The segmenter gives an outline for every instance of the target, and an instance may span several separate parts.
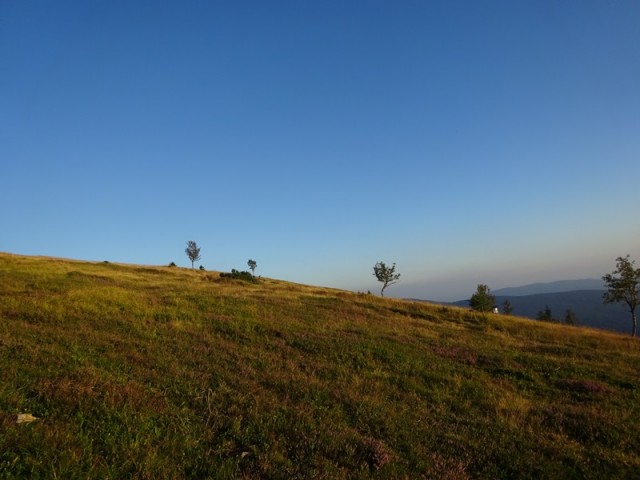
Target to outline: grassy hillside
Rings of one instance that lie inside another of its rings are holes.
[[[640,347],[637,341],[617,334],[532,322],[504,316],[475,314],[464,310],[298,285],[267,279],[255,284],[220,278],[218,274],[181,269],[80,262],[0,254],[0,478],[409,478],[463,479],[468,478],[640,478]],[[18,413],[31,413],[38,421],[17,424]]]

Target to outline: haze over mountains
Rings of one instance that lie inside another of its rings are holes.
[[[494,290],[493,293],[500,296],[515,296],[530,295],[550,293],[566,292],[582,290],[604,290],[605,288],[602,279],[579,279],[577,280],[563,280],[551,282],[530,284],[518,287],[510,287]]]
[[[605,288],[601,279],[580,279],[578,280],[564,280],[546,283],[538,283],[517,287],[511,287],[499,289],[492,291],[496,298],[496,302],[501,312],[504,301],[509,301],[513,308],[514,315],[535,319],[538,313],[548,306],[555,319],[562,321],[568,309],[572,310],[578,318],[578,325],[628,333],[631,328],[629,314],[622,304],[604,304],[602,299]],[[468,299],[453,302],[455,305],[469,307]]]

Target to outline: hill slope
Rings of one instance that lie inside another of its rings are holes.
[[[637,375],[640,351],[637,341],[616,334],[526,321],[513,317],[476,314],[462,309],[380,298],[265,279],[255,284],[222,279],[215,273],[178,269],[100,264],[0,254],[0,478],[371,478],[635,478],[640,472],[640,381]],[[39,419],[26,425],[16,423],[18,413],[30,413]]]

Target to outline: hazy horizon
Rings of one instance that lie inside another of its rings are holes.
[[[184,253],[186,240],[194,240],[202,247],[202,266],[215,270],[246,269],[249,257],[257,261],[256,274],[302,283],[378,293],[380,288],[372,274],[375,262],[396,263],[402,281],[384,292],[390,296],[457,300],[470,296],[479,282],[497,288],[561,279],[599,277],[614,270],[618,255],[640,259],[640,223],[638,219],[640,164],[640,38],[638,2],[396,2],[141,2],[1,2],[0,161],[4,187],[0,190],[0,250],[14,253],[145,264],[191,266]]]
[[[473,284],[473,280],[461,280],[458,276],[456,280],[435,280],[431,283],[426,282],[422,284],[418,282],[408,283],[399,282],[389,287],[385,292],[387,297],[433,301],[450,302],[464,300],[472,295],[480,281]],[[519,283],[505,284],[497,287],[489,286],[494,293],[504,289],[526,287],[539,284],[550,284],[563,281],[574,282],[589,280],[601,280],[599,275],[570,278],[541,279],[526,283]],[[336,285],[308,283],[312,286],[335,288],[341,288],[350,291],[364,293],[368,291],[378,296],[382,283],[370,283],[367,288],[346,286],[340,287]],[[116,263],[157,267],[167,266],[165,264],[141,264],[134,262],[122,262],[113,258],[109,263]],[[50,257],[76,261],[100,262],[105,260],[66,257]],[[13,255],[26,255],[18,252],[1,252]],[[283,278],[271,277],[286,281],[295,281],[289,278]],[[184,268],[191,268],[190,265],[180,264]],[[31,254],[31,255],[48,257],[48,255]]]

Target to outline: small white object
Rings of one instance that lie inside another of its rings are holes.
[[[36,420],[38,420],[38,418],[29,413],[24,413],[22,414],[17,414],[16,424],[20,424],[25,423],[30,423]]]

